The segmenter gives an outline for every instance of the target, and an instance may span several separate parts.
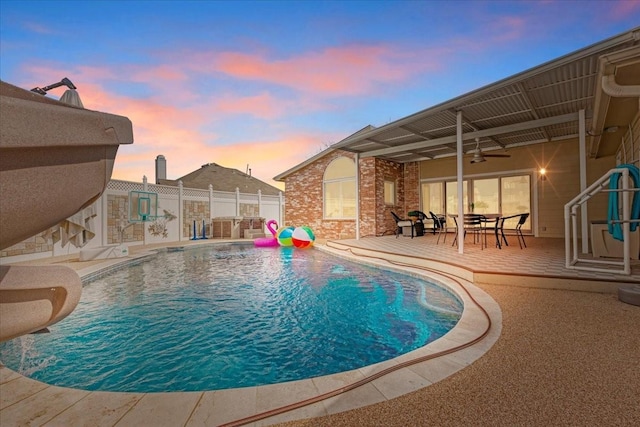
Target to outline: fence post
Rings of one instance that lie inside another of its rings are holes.
[[[236,212],[235,216],[240,216],[240,194],[239,189],[240,188],[236,187]]]
[[[213,233],[212,222],[213,216],[214,202],[213,187],[210,183],[208,188],[209,190],[209,213],[208,224],[211,228],[210,229],[210,233],[212,239],[213,237]]]
[[[178,183],[178,219],[179,233],[178,237],[179,241],[183,241],[183,219],[184,215],[183,208],[183,201],[182,203],[183,195],[183,182],[180,180]]]
[[[148,192],[148,181],[146,175],[143,175],[143,190],[144,192]]]

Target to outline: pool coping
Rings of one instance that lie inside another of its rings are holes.
[[[163,392],[159,393],[95,392],[49,385],[23,376],[4,366],[0,367],[0,414],[2,420],[49,425],[139,425],[143,424],[166,425],[254,425],[259,426],[332,414],[389,400],[430,385],[451,375],[469,365],[486,353],[500,337],[502,325],[502,314],[499,306],[489,295],[464,278],[433,271],[419,265],[410,265],[393,260],[367,259],[322,245],[315,245],[317,249],[352,260],[418,276],[428,275],[429,279],[447,287],[464,302],[464,311],[458,324],[443,337],[425,346],[390,360],[337,374],[270,385],[200,392]],[[105,269],[121,268],[124,264],[140,262],[159,251],[155,249],[124,259],[113,259],[77,271],[83,280],[103,273]]]

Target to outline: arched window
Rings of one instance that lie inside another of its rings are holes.
[[[332,161],[326,168],[323,179],[323,185],[324,195],[323,199],[324,207],[324,219],[355,219],[356,215],[356,168],[355,163],[352,159],[345,157],[339,157]]]

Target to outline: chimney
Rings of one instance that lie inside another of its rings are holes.
[[[156,158],[155,162],[155,166],[156,184],[159,184],[159,180],[164,179],[162,180],[166,179],[167,173],[166,160],[164,156],[159,154]]]

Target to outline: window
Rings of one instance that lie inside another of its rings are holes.
[[[324,218],[329,219],[355,219],[356,215],[356,169],[354,161],[346,157],[339,157],[331,162],[327,167],[324,174],[323,182],[324,198],[323,196],[324,210]]]
[[[501,179],[501,186],[502,216],[508,216],[523,213],[531,212],[530,178],[529,174],[520,176],[505,177]],[[531,231],[531,214],[522,227],[523,231]],[[506,222],[505,227],[514,227],[519,219],[517,218],[510,223]]]
[[[395,205],[396,203],[396,198],[395,181],[388,180],[384,180],[384,199],[385,205]]]
[[[473,212],[481,214],[492,213],[500,213],[500,205],[499,200],[500,196],[499,189],[499,178],[490,178],[488,179],[478,179],[472,181],[473,189]]]

